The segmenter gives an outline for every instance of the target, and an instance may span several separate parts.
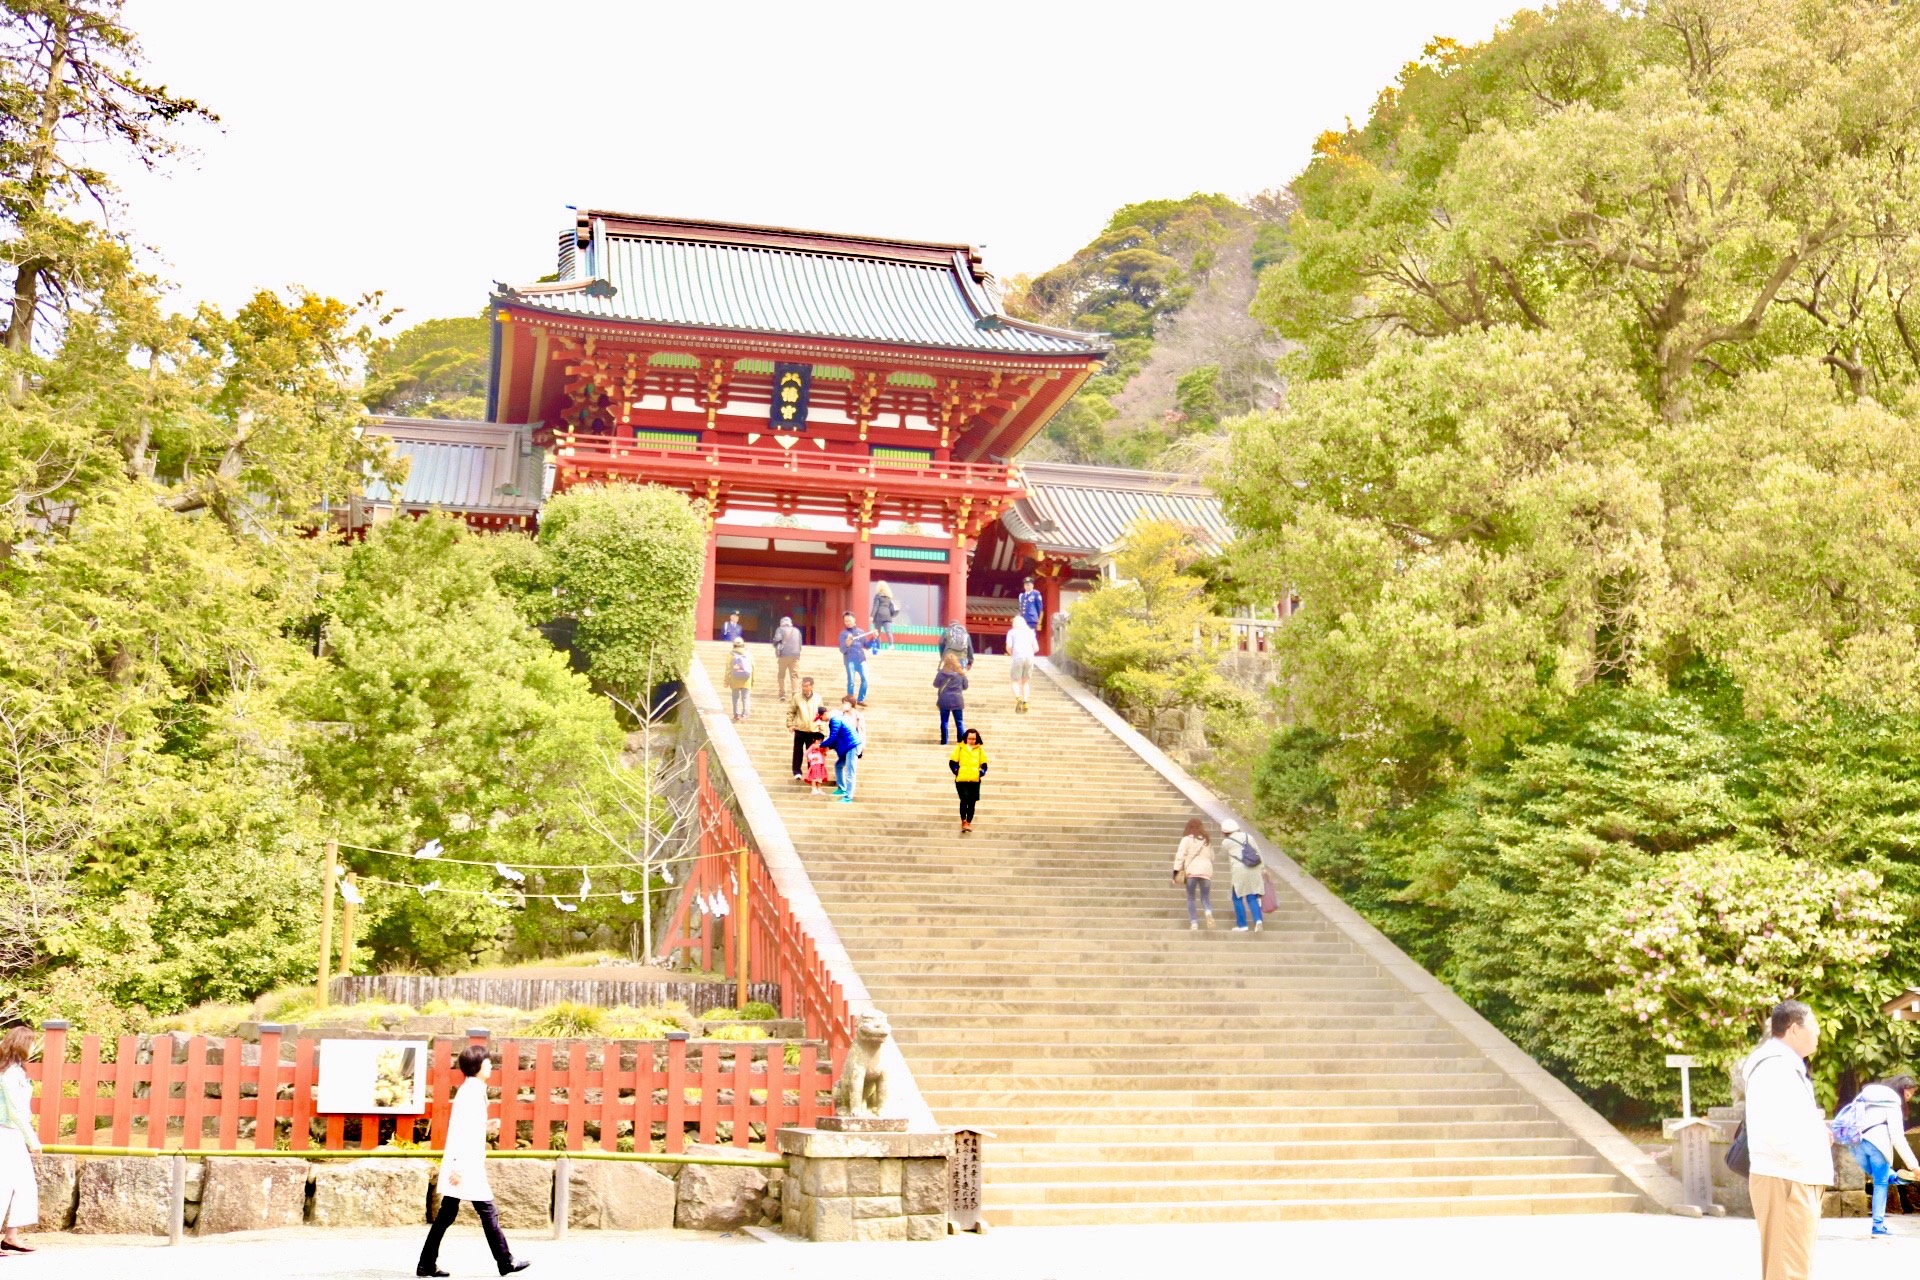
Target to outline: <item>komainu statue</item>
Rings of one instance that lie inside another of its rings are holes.
[[[873,1011],[859,1015],[854,1041],[848,1052],[834,1095],[835,1112],[838,1116],[877,1117],[882,1113],[886,1097],[885,1069],[878,1058],[890,1036],[890,1026],[884,1013]]]

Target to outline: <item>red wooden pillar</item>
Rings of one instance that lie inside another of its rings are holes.
[[[958,619],[964,623],[967,615],[967,554],[963,539],[956,539],[956,544],[949,551],[947,617],[941,621],[945,623]]]
[[[717,547],[717,533],[713,524],[708,525],[704,564],[695,624],[695,640],[709,640],[714,638],[714,615],[716,599]]]
[[[1059,608],[1059,579],[1056,573],[1046,572],[1036,576],[1043,603],[1043,615],[1039,640],[1038,652],[1043,656],[1051,656],[1054,636],[1054,618]]]
[[[872,547],[867,538],[867,531],[862,529],[852,545],[849,609],[854,612],[857,621],[862,621],[868,626],[872,625],[870,612]]]

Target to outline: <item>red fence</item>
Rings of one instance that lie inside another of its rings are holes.
[[[490,1116],[499,1120],[500,1146],[577,1150],[593,1147],[678,1152],[690,1141],[773,1148],[773,1136],[781,1127],[804,1126],[831,1112],[832,1073],[814,1045],[764,1041],[499,1041],[435,1038],[429,1049],[428,1111],[420,1116],[322,1115],[315,1110],[319,1055],[313,1038],[287,1042],[276,1032],[262,1030],[258,1046],[233,1038],[120,1037],[107,1059],[98,1035],[71,1042],[64,1027],[47,1028],[43,1053],[27,1070],[40,1085],[35,1114],[42,1141],[94,1146],[222,1150],[276,1147],[292,1151],[378,1147],[385,1136],[442,1147],[454,1091],[461,1079],[454,1059],[468,1043],[488,1044],[498,1065],[490,1081]]]
[[[827,1041],[835,1074],[852,1040],[854,1022],[840,983],[834,979],[811,938],[794,917],[761,858],[711,781],[708,755],[703,749],[696,758],[701,855],[692,865],[689,881],[659,946],[662,955],[680,947],[699,954],[703,969],[714,970],[717,951],[726,975],[737,979],[737,919],[698,914],[693,903],[718,895],[731,910],[738,910],[737,851],[747,847],[751,906],[748,933],[749,981],[775,982],[780,986],[783,1017],[803,1020],[809,1035]]]

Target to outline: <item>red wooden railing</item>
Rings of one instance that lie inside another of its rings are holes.
[[[751,902],[748,949],[750,981],[779,983],[783,1017],[802,1019],[809,1036],[828,1042],[835,1075],[852,1040],[854,1021],[843,990],[820,955],[812,937],[795,918],[773,878],[713,783],[707,752],[703,748],[696,759],[700,853],[659,946],[661,956],[679,948],[698,953],[703,969],[714,971],[717,953],[725,975],[737,979],[737,918],[699,917],[693,902],[718,895],[737,911],[737,851],[747,847]]]
[[[1001,490],[1014,494],[1024,492],[1017,474],[1005,463],[930,460],[924,465],[908,465],[851,453],[837,453],[811,448],[784,449],[754,446],[704,443],[688,448],[662,447],[628,437],[562,431],[554,434],[554,461],[558,467],[600,471],[643,471],[649,478],[672,480],[723,474],[735,481],[756,477],[779,478],[799,473],[849,482],[883,476],[895,483],[922,483]]]
[[[786,1043],[777,1041],[487,1041],[482,1038],[433,1038],[429,1047],[428,1110],[420,1116],[323,1115],[315,1110],[318,1059],[316,1039],[284,1041],[280,1033],[262,1030],[257,1048],[237,1038],[120,1037],[108,1061],[100,1036],[73,1038],[57,1024],[46,1029],[42,1056],[26,1068],[39,1087],[35,1105],[37,1130],[44,1142],[86,1146],[225,1150],[280,1147],[291,1151],[380,1147],[384,1138],[443,1145],[454,1090],[461,1081],[456,1056],[469,1043],[486,1044],[499,1064],[490,1082],[490,1115],[499,1120],[502,1147],[618,1150],[622,1138],[632,1139],[632,1150],[680,1153],[689,1141],[772,1148],[779,1128],[806,1125],[831,1112],[832,1075],[815,1044],[798,1044],[790,1067]]]

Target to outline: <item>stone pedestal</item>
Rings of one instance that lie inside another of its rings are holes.
[[[909,1127],[907,1119],[870,1116],[827,1116],[816,1121],[818,1129],[825,1132],[840,1133],[905,1133]]]
[[[891,1131],[838,1132],[821,1129],[786,1128],[778,1133],[779,1150],[790,1161],[781,1210],[785,1233],[819,1241],[876,1240],[935,1240],[946,1236],[949,1192],[949,1165],[954,1149],[952,1134]]]

